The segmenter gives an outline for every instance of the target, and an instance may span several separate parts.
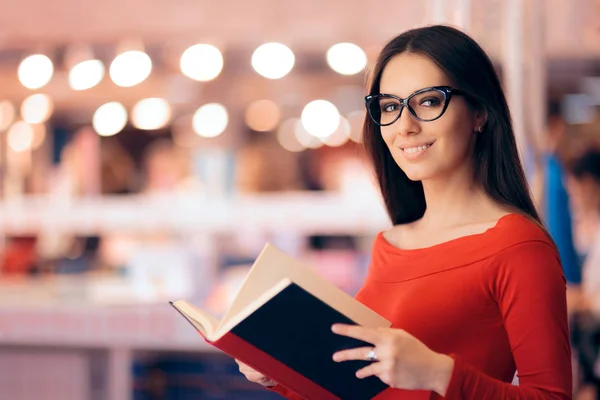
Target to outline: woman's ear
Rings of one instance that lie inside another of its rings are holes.
[[[478,109],[480,110],[476,111],[475,118],[475,125],[473,130],[477,132],[483,132],[485,129],[486,123],[487,125],[488,115],[487,110],[483,109]]]

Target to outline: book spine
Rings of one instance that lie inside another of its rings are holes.
[[[314,382],[308,379],[291,368],[232,333],[229,332],[217,341],[209,343],[234,358],[246,364],[290,390],[307,399],[334,400],[342,400]]]

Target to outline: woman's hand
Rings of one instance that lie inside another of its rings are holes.
[[[360,360],[371,360],[375,362],[356,372],[357,377],[362,378],[375,375],[392,388],[412,390],[428,390],[436,392],[442,396],[445,395],[451,378],[454,365],[454,361],[451,357],[434,352],[413,336],[403,330],[386,328],[373,329],[355,325],[335,324],[332,328],[334,333],[350,337],[373,344],[373,347],[364,347],[340,351],[333,355],[334,361]],[[375,355],[375,359],[368,357]]]
[[[235,360],[239,367],[239,370],[249,381],[257,383],[266,387],[272,387],[278,384],[274,381],[255,370],[246,364],[236,359]]]

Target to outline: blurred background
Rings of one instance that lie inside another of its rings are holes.
[[[256,255],[268,241],[299,258],[347,292],[354,295],[366,273],[373,237],[389,224],[361,145],[366,77],[381,47],[393,36],[408,29],[434,23],[452,24],[473,36],[492,57],[509,98],[520,150],[535,198],[545,218],[568,218],[578,262],[583,262],[597,225],[574,185],[561,185],[563,170],[585,152],[600,145],[600,0],[460,0],[394,1],[324,0],[280,1],[138,0],[93,2],[84,0],[3,0],[0,15],[0,398],[14,400],[274,399],[279,397],[245,380],[232,361],[207,347],[197,333],[166,303],[183,297],[219,316],[226,310]],[[578,285],[577,271],[570,282]]]

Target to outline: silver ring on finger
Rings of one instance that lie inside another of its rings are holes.
[[[373,362],[374,361],[378,361],[378,358],[375,351],[375,348],[373,348],[367,353],[366,358],[366,360],[369,361]]]

